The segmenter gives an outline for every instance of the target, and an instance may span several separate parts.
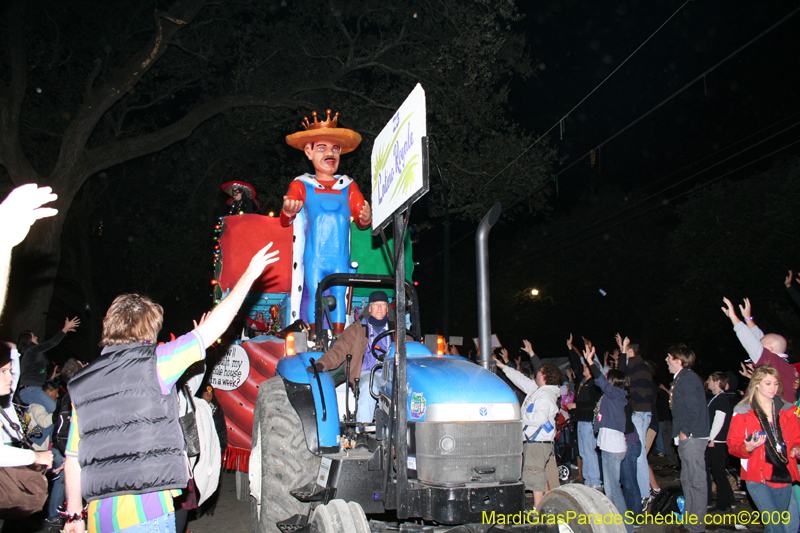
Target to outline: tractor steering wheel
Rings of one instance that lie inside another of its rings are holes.
[[[378,335],[374,339],[370,348],[372,355],[379,361],[383,361],[388,351],[381,348],[378,344],[381,339],[396,332],[394,329],[389,329],[389,330],[382,332]]]

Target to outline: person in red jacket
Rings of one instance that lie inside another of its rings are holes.
[[[735,407],[727,439],[728,450],[731,454],[741,459],[741,479],[745,481],[749,493],[759,511],[771,513],[773,519],[764,523],[764,533],[789,533],[789,517],[797,514],[796,504],[792,496],[792,483],[800,481],[796,459],[800,454],[800,421],[797,408],[781,398],[781,380],[778,371],[768,363],[757,367],[753,373],[748,392],[742,401]]]

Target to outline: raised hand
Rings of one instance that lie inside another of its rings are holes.
[[[739,371],[740,375],[741,375],[749,379],[751,379],[754,372],[754,365],[751,363],[746,364],[745,362],[740,363],[742,370]]]
[[[615,339],[619,348],[622,348],[623,344],[623,340],[621,335],[622,334],[618,333],[615,335]]]
[[[15,188],[0,205],[0,224],[4,228],[0,239],[9,249],[18,244],[25,238],[34,222],[39,219],[56,215],[58,211],[53,208],[45,208],[41,206],[57,199],[57,195],[53,193],[51,187],[40,187],[32,183]]]
[[[739,305],[739,309],[743,319],[746,320],[751,317],[752,314],[751,305],[748,297],[743,299],[744,305]]]
[[[523,341],[523,346],[521,349],[527,353],[530,357],[534,357],[535,353],[532,348],[531,343],[526,339],[524,340]]]
[[[81,320],[77,317],[72,318],[74,319],[68,320],[70,319],[65,319],[64,328],[63,326],[62,330],[65,334],[70,332],[74,332],[80,324]]]
[[[721,309],[724,314],[729,317],[734,325],[741,321],[736,314],[734,307],[731,301],[727,297],[723,297],[723,302],[726,304]]]
[[[568,338],[566,344],[569,351],[573,350],[573,335],[571,332]]]
[[[504,362],[497,358],[497,356],[493,355],[492,354],[492,359],[493,359],[495,363],[498,368],[502,369],[506,366],[505,362]]]
[[[507,364],[508,364],[509,359],[507,350],[504,348],[503,347],[500,351],[500,354],[504,363]]]
[[[194,320],[192,321],[195,329],[200,325],[204,323],[210,313],[211,312],[205,312],[201,317],[200,321],[198,322]]]
[[[591,348],[593,345],[591,341],[586,338],[582,336],[582,339],[586,348]]]
[[[595,354],[595,348],[592,346],[585,349],[584,348],[583,354],[586,361],[589,366],[593,365]]]
[[[793,278],[793,271],[789,269],[787,277],[785,278],[784,283],[787,289],[791,287],[792,286]]]
[[[611,357],[618,363],[619,361],[620,351],[619,349],[615,349],[611,354]]]
[[[253,257],[248,267],[242,277],[244,278],[248,276],[253,277],[259,276],[263,271],[266,266],[279,260],[278,254],[280,250],[277,250],[270,252],[269,251],[273,244],[271,241],[269,244],[257,252]]]

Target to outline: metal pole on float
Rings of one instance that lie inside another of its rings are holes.
[[[499,218],[501,211],[501,203],[497,202],[483,218],[480,223],[476,235],[476,259],[478,294],[478,318],[480,353],[478,357],[479,364],[489,370],[492,362],[491,339],[490,293],[488,258],[488,236],[490,231]]]

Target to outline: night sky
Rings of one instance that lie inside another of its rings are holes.
[[[800,21],[799,2],[564,2],[522,3],[532,60],[539,66],[535,77],[514,81],[509,113],[534,132],[548,135],[564,162],[555,168],[555,180],[539,194],[549,194],[553,212],[565,225],[577,223],[571,219],[597,187],[615,187],[621,199],[652,198],[641,209],[651,209],[649,217],[671,216],[665,212],[685,199],[692,188],[724,179],[737,181],[769,168],[777,158],[798,157],[800,97]],[[597,292],[614,273],[579,270],[596,280],[571,279],[572,284],[586,283],[586,290],[567,292],[574,301],[544,301],[542,311],[527,323],[520,308],[533,305],[523,297],[517,306],[504,304],[497,291],[508,291],[507,284],[498,285],[528,245],[551,257],[565,256],[562,245],[579,249],[589,242],[520,242],[519,226],[538,225],[540,218],[502,222],[492,231],[493,328],[514,355],[522,338],[531,338],[539,354],[561,356],[568,332],[592,336],[601,349],[612,349],[616,329],[641,340],[659,364],[669,343],[691,340],[681,337],[679,328],[649,342],[641,324],[627,314],[623,298],[600,297]],[[474,225],[455,225],[453,235],[454,274],[450,334],[477,336],[477,317],[469,307],[471,272],[474,262]],[[710,300],[703,316],[720,330],[696,336],[698,353],[705,351],[705,367],[737,368],[741,353],[715,300]],[[785,312],[797,311],[786,301],[779,278],[786,273],[777,267],[773,279],[749,280],[770,292],[771,300],[782,300]],[[515,287],[518,291],[550,281],[536,276],[537,258],[530,258]],[[441,259],[423,260],[418,275],[433,278],[435,294],[440,298]],[[606,240],[620,228],[618,219],[598,216],[593,231]],[[666,276],[670,265],[663,264],[650,273],[654,282]],[[441,244],[441,228],[422,233],[422,247],[427,237]],[[607,269],[602,252],[591,257],[595,271]],[[588,316],[563,308],[579,299]],[[605,79],[647,39],[651,38],[612,77]],[[567,257],[559,267],[567,271],[578,265]],[[430,313],[425,318],[441,325],[441,314]],[[640,288],[616,279],[631,293]],[[767,208],[755,198],[751,208],[758,210]],[[423,253],[439,254],[435,244]],[[710,353],[710,345],[719,344],[719,353]],[[734,287],[722,286],[720,292],[734,292]],[[589,153],[597,148],[593,166]],[[677,309],[675,320],[683,317]]]
[[[670,343],[687,342],[699,351],[705,372],[719,366],[735,367],[741,355],[719,306],[722,294],[733,298],[752,296],[762,325],[800,340],[800,310],[788,301],[782,282],[788,268],[800,269],[800,245],[793,229],[800,225],[800,192],[792,169],[800,161],[800,1],[517,1],[522,17],[510,29],[525,33],[525,51],[535,74],[525,77],[509,74],[509,100],[501,108],[509,119],[558,151],[551,180],[504,207],[504,215],[490,234],[493,329],[514,354],[523,338],[530,338],[540,356],[562,355],[568,332],[592,337],[602,351],[611,348],[617,330],[643,342],[646,354],[659,362]],[[93,175],[76,197],[62,239],[64,255],[48,320],[48,333],[63,325],[63,316],[80,314],[86,324],[70,351],[96,350],[101,314],[116,293],[140,290],[157,296],[166,308],[165,332],[179,333],[209,307],[213,224],[225,208],[219,184],[234,178],[259,179],[263,213],[276,208],[290,177],[306,170],[304,159],[282,141],[304,114],[310,114],[303,106],[241,109],[204,121],[190,136],[147,156],[132,159]],[[271,61],[265,56],[285,45],[258,34],[261,26],[287,24],[288,35],[304,34],[317,16],[310,3],[263,1],[263,9],[250,12],[236,3],[206,8],[191,32],[180,33],[182,49],[208,53],[209,62],[191,62],[203,55],[181,55],[175,46],[164,70],[137,85],[126,104],[135,110],[126,119],[160,127],[183,116],[217,91],[233,93],[232,74],[243,59],[269,66],[248,82],[257,87],[267,86],[273,77],[297,85],[310,75],[293,64],[303,59],[297,50],[283,50],[289,62]],[[39,121],[23,130],[33,146],[44,146],[35,164],[50,166],[58,153],[59,128],[65,128],[79,106],[93,59],[106,53],[104,68],[121,61],[143,44],[152,31],[152,9],[167,7],[171,2],[110,2],[77,23],[77,15],[56,1],[41,0],[31,5],[52,7],[52,18],[64,28],[63,37],[38,24],[30,12],[30,70],[26,102]],[[424,332],[443,333],[443,218],[429,216],[428,203],[441,187],[431,167],[431,193],[411,210]],[[450,335],[463,336],[468,351],[476,334],[474,220],[453,219],[450,282]],[[148,112],[134,109],[165,91],[170,68],[183,61],[201,81],[160,101]],[[381,97],[414,87],[407,78],[394,86],[373,72],[352,77],[353,87]],[[359,109],[347,91],[308,92],[301,97],[323,111],[325,107]],[[240,57],[225,48],[227,33],[262,39],[265,57],[245,50]],[[344,172],[367,179],[370,147],[367,144],[343,161]],[[89,144],[126,136],[126,128],[114,129],[117,107],[101,121]],[[456,137],[457,128],[444,131],[446,118],[430,113],[428,132],[433,141],[444,146]],[[366,138],[380,130],[384,120],[364,112],[342,117],[355,122]],[[487,181],[487,197],[509,172],[500,164]],[[308,17],[301,33],[291,27],[294,16]],[[465,143],[483,138],[477,128],[466,133]],[[527,212],[518,208],[533,199],[545,199]],[[542,291],[539,299],[524,296],[532,286]],[[452,175],[441,176],[455,190],[460,185]],[[60,81],[82,81],[61,92]]]

